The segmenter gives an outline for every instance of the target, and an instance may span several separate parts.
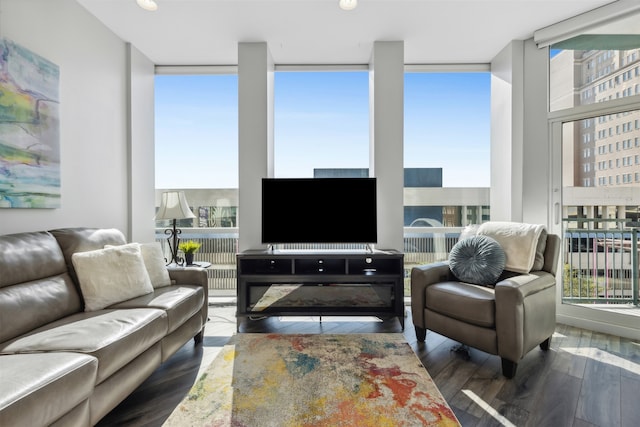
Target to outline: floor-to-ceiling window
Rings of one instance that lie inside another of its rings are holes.
[[[366,71],[279,71],[275,72],[274,93],[274,175],[278,178],[294,178],[362,176],[368,176],[369,158],[369,75]]]
[[[174,190],[184,191],[187,201],[196,218],[178,220],[182,240],[193,240],[203,244],[195,256],[196,260],[205,263],[208,267],[210,293],[235,293],[235,255],[237,236],[238,175],[238,83],[236,74],[157,74],[155,80],[155,169],[156,205],[159,206],[162,192]],[[168,249],[164,236],[164,229],[169,226],[169,221],[156,221],[157,237],[165,246],[165,253]]]
[[[447,259],[449,248],[455,243],[460,227],[489,221],[490,153],[490,72],[482,70],[472,70],[465,72],[445,71],[406,72],[404,95],[404,172],[405,176],[404,195],[405,256],[413,264]]]

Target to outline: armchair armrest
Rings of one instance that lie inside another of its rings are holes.
[[[496,304],[514,305],[522,303],[526,297],[556,285],[555,277],[549,273],[542,271],[537,271],[527,274],[517,275],[501,281],[495,284]]]
[[[515,362],[519,360],[531,349],[551,336],[555,329],[555,305],[556,283],[555,276],[545,271],[536,271],[528,274],[519,275],[499,282],[495,285],[496,329],[498,340],[498,353],[502,357]]]
[[[203,288],[204,300],[202,310],[202,320],[203,330],[208,318],[208,280],[206,268],[192,267],[170,267],[168,270],[171,280],[175,282],[176,285],[198,285]]]
[[[455,279],[450,271],[448,261],[444,261],[413,267],[411,271],[411,306],[414,325],[423,328],[425,327],[424,311],[426,304],[426,290],[428,286],[441,282],[450,281]]]

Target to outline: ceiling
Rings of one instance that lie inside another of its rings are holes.
[[[530,38],[536,30],[612,2],[608,0],[362,0],[354,11],[344,11],[338,8],[338,0],[156,0],[159,9],[153,13],[141,9],[134,0],[76,0],[119,37],[133,45],[157,65],[237,65],[237,42],[266,41],[275,64],[282,65],[321,64],[365,64],[369,62],[374,41],[404,41],[405,64],[454,64],[487,63],[511,41]]]

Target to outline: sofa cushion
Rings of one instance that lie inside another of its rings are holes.
[[[476,234],[488,236],[496,240],[504,250],[506,258],[505,266],[505,270],[526,274],[530,272],[536,259],[536,251],[540,237],[545,227],[539,224],[529,224],[523,223],[494,221],[481,224]]]
[[[474,236],[458,241],[451,250],[449,256],[449,266],[451,271],[458,280],[479,285],[489,285],[494,284],[503,271],[505,264],[505,254],[498,242],[487,236]]]
[[[61,352],[48,353],[5,355],[0,356],[0,376],[2,383],[0,390],[0,426],[30,426],[49,425],[90,397],[94,387],[99,361],[94,357],[80,354]]]
[[[77,253],[73,254],[72,259],[85,304],[85,311],[93,311],[102,309],[110,305],[152,292],[153,288],[142,257],[139,245],[134,243],[126,245],[110,247],[98,250]]]
[[[49,323],[81,311],[82,303],[75,285],[67,273],[60,275],[8,287],[0,289],[0,342],[6,341],[26,333]]]
[[[204,292],[201,286],[189,285],[174,285],[155,289],[152,293],[128,300],[109,307],[110,309],[129,308],[141,308],[146,307],[159,308],[165,310],[167,314],[168,328],[168,333],[173,332],[196,313],[200,311],[204,302]]]
[[[72,261],[72,255],[77,252],[81,252],[93,250],[102,249],[107,245],[122,245],[127,243],[124,234],[120,231],[116,229],[103,229],[80,227],[75,228],[68,228],[51,230],[50,233],[54,236],[62,250],[69,273],[74,281],[77,283],[77,278]]]
[[[167,323],[166,314],[163,310],[147,308],[112,310],[78,313],[45,326],[25,335],[0,345],[0,354],[51,352],[74,352],[95,356],[98,360],[97,384],[101,382],[163,338],[167,332]]]
[[[80,295],[68,273],[63,254],[54,236],[47,232],[31,232],[0,236],[0,342],[8,340],[51,322],[80,311],[82,306]]]
[[[495,323],[495,292],[492,288],[460,282],[442,282],[426,287],[425,303],[426,307],[431,310],[446,316],[457,319],[464,322],[487,328],[494,327]]]
[[[49,232],[32,232],[0,236],[0,246],[2,250],[0,254],[0,263],[2,274],[0,274],[0,288],[12,285],[31,281],[61,274],[67,271],[63,254],[54,237]]]

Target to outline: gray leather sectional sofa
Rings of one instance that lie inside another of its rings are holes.
[[[94,311],[85,312],[83,298],[72,263],[72,253],[101,249],[108,245],[122,245],[126,243],[124,235],[116,229],[71,228],[0,236],[0,426],[86,426],[95,424],[122,401],[161,364],[192,338],[200,344],[207,317],[207,278],[205,269],[193,268],[169,269],[172,285],[156,288],[150,293]]]

